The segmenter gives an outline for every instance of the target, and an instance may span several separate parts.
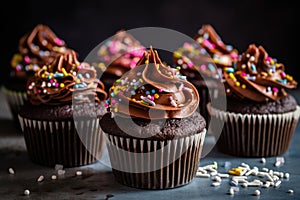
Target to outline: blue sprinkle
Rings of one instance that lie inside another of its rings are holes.
[[[131,92],[132,95],[135,95],[136,93],[133,89]]]
[[[253,63],[251,66],[252,71],[256,71],[256,67]]]
[[[143,86],[140,88],[143,90],[146,88]]]
[[[110,104],[110,102],[108,98],[105,102],[107,103],[105,104]]]
[[[215,72],[216,70],[214,65],[210,63],[209,62],[208,67],[210,70],[210,71]]]
[[[226,72],[229,73],[234,73],[235,70],[232,68],[227,68]]]
[[[209,34],[207,33],[206,32],[203,36],[204,39],[209,39]]]
[[[150,92],[148,91],[146,91],[146,95],[150,95]]]
[[[78,74],[77,76],[78,78],[82,78],[82,74]]]
[[[122,99],[118,99],[120,103],[122,100]]]
[[[153,89],[151,90],[152,94],[155,94],[156,93],[155,89]]]
[[[228,51],[232,51],[233,49],[234,48],[230,45],[227,45],[226,48]]]
[[[115,95],[113,91],[111,94],[111,97],[114,97]]]
[[[90,78],[90,74],[88,72],[87,74],[86,72],[85,77],[89,79]]]
[[[207,51],[203,48],[200,49],[200,54],[203,55],[207,54]]]
[[[56,73],[52,76],[54,76],[54,78],[60,78],[64,76],[64,74],[62,73]]]
[[[86,87],[82,84],[77,84],[76,83],[75,88],[83,88]]]

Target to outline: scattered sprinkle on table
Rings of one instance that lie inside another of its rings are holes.
[[[8,170],[9,174],[15,174],[15,172],[13,168],[9,168]]]
[[[27,189],[25,190],[24,191],[24,195],[29,196],[30,195],[30,191]]]

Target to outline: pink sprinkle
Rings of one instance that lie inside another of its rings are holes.
[[[59,85],[60,84],[56,82],[55,85],[55,87],[58,87]]]
[[[58,44],[56,45],[60,46],[64,45],[64,41],[58,38],[55,38],[54,40],[55,44]]]
[[[152,101],[154,101],[154,96],[151,96],[150,99]]]
[[[243,71],[241,75],[244,77],[246,77],[248,75],[244,72]]]
[[[236,53],[232,53],[231,56],[233,59],[237,59],[238,58],[238,54]]]
[[[206,46],[210,49],[214,49],[215,47],[215,45],[206,39],[204,40],[203,41],[204,46]]]
[[[192,61],[188,61],[190,62],[187,62],[187,66],[190,68],[194,67],[193,66],[193,62]]]
[[[119,94],[122,95],[125,93],[122,91],[120,91]]]
[[[117,102],[115,99],[112,99],[111,103],[114,104]]]
[[[41,90],[40,89],[36,90],[39,92],[37,93],[41,93]]]
[[[266,60],[267,61],[271,61],[273,59],[271,57],[267,57]]]
[[[107,54],[105,57],[104,55],[104,60],[107,61],[111,60],[110,59],[110,58]]]
[[[278,88],[274,87],[272,88],[273,92],[277,93],[279,91]]]
[[[50,81],[51,85],[53,83],[53,79],[51,79]]]
[[[285,78],[286,76],[285,72],[283,71],[281,71],[280,74],[282,78]]]
[[[19,65],[17,65],[16,68],[17,71],[19,71],[23,68]]]
[[[206,65],[203,64],[200,66],[201,70],[205,71],[206,69]]]
[[[104,105],[107,109],[109,105],[106,103]]]
[[[30,63],[30,59],[27,55],[26,57],[25,55],[24,60],[26,63]]]
[[[160,87],[159,92],[163,92],[163,89],[161,88]]]

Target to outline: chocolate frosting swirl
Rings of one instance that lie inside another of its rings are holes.
[[[133,69],[116,81],[114,85],[110,89],[110,109],[113,114],[147,119],[179,118],[187,117],[193,114],[197,108],[199,103],[199,96],[196,88],[181,75],[178,70],[164,65],[160,59],[156,50],[151,49],[146,51],[141,59]]]
[[[250,44],[248,48],[240,57],[233,67],[224,69],[224,76],[226,80],[227,92],[229,96],[233,95],[237,96],[241,98],[245,98],[257,102],[263,102],[271,100],[275,101],[281,99],[287,95],[285,89],[293,89],[297,87],[297,83],[292,76],[288,75],[284,72],[285,68],[283,64],[277,62],[277,60],[269,56],[265,50],[262,46],[257,47],[255,44]]]
[[[56,56],[64,53],[68,50],[64,41],[56,36],[54,32],[47,26],[42,24],[38,24],[31,32],[24,35],[19,41],[19,52],[14,55],[11,62],[12,77],[17,77],[20,79],[28,80],[26,79],[31,76],[43,66],[49,64],[54,60]]]
[[[115,76],[119,78],[125,73],[132,68],[136,66],[137,63],[143,55],[143,53],[146,49],[143,45],[130,34],[123,30],[120,30],[111,38],[104,43],[99,49],[97,53],[97,57],[93,63],[98,73],[101,74],[103,73],[104,76]]]
[[[205,24],[199,29],[198,33],[194,38],[202,47],[206,49],[206,50],[211,56],[213,60],[218,67],[221,67],[232,66],[232,63],[238,59],[238,51],[230,45],[226,45],[222,40],[213,27],[209,24]]]
[[[30,102],[34,105],[46,104],[47,105],[54,105],[71,104],[72,102],[79,103],[92,103],[93,99],[97,104],[106,99],[107,95],[104,89],[103,83],[96,78],[96,70],[87,63],[84,62],[80,63],[77,59],[76,53],[73,51],[69,51],[64,54],[57,57],[50,65],[46,65],[39,70],[33,77],[29,78],[27,85],[27,95]]]

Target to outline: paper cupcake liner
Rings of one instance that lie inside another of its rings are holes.
[[[57,164],[60,164],[66,167],[73,167],[85,165],[95,162],[102,156],[105,144],[104,135],[99,125],[99,119],[94,119],[79,121],[70,120],[62,121],[41,121],[24,118],[19,115],[19,120],[24,136],[28,154],[32,161],[39,164],[53,167]],[[82,136],[78,136],[80,132]]]
[[[289,147],[296,127],[299,119],[300,112],[300,108],[298,105],[295,111],[282,114],[238,114],[222,111],[212,108],[212,116],[224,124],[223,130],[217,142],[217,146],[222,152],[236,156],[247,157],[268,157],[280,155],[286,152]]]
[[[3,94],[4,94],[10,110],[14,120],[17,122],[18,122],[18,113],[20,109],[21,106],[27,101],[27,97],[25,92],[20,91],[16,91],[10,90],[3,86],[2,89]]]
[[[205,137],[206,129],[200,133],[187,137],[171,140],[161,141],[127,138],[106,134],[107,139],[106,141],[114,176],[118,182],[124,185],[136,188],[147,189],[164,189],[173,188],[187,184],[194,178],[200,161],[203,144]]]

